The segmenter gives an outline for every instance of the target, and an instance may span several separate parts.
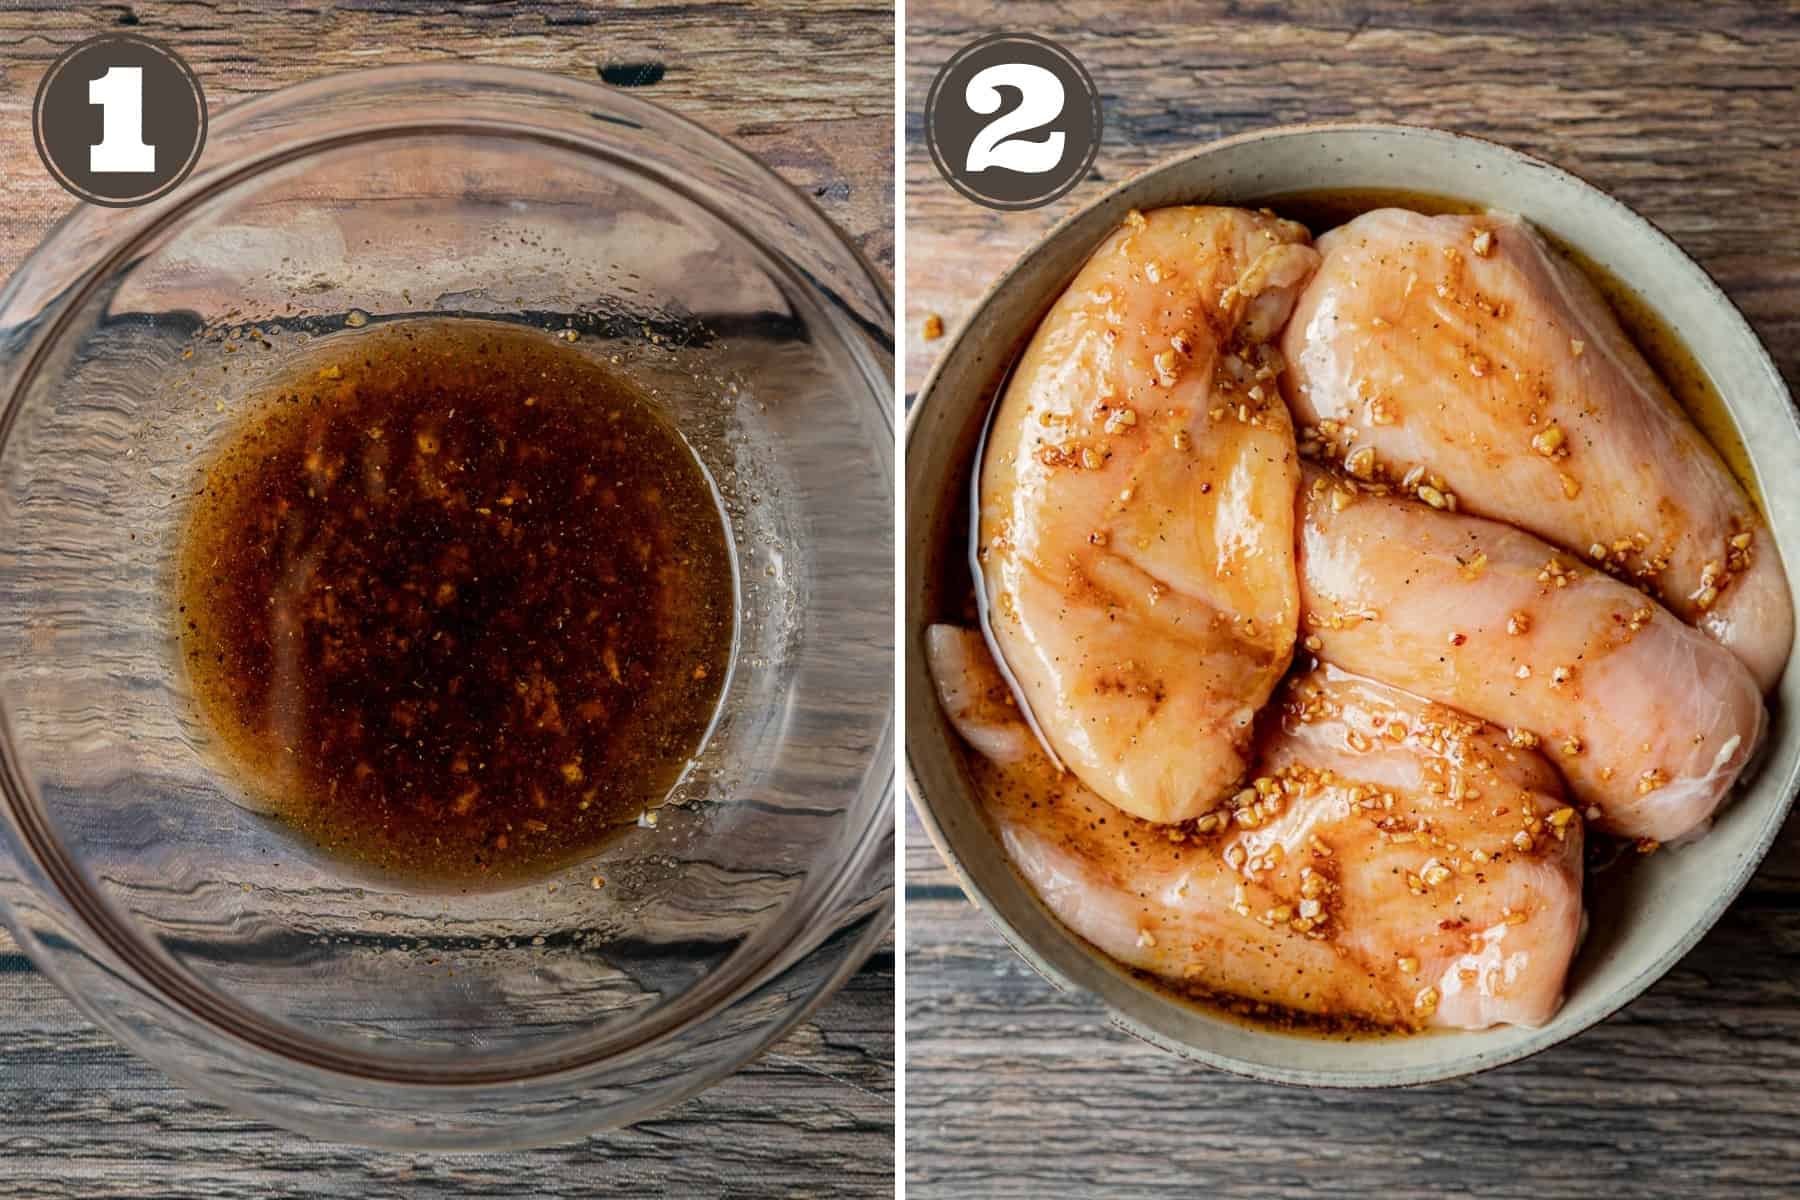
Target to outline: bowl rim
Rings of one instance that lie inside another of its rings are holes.
[[[8,440],[20,408],[21,393],[66,331],[74,311],[106,275],[144,243],[220,193],[275,167],[341,146],[423,134],[471,133],[539,143],[620,162],[620,151],[583,126],[553,124],[578,113],[601,122],[676,133],[718,164],[759,186],[800,238],[846,269],[854,299],[772,249],[764,235],[663,169],[638,171],[729,225],[801,289],[843,330],[848,359],[870,384],[868,393],[885,428],[893,428],[893,381],[882,355],[892,355],[892,289],[857,246],[797,188],[741,147],[677,111],[591,80],[532,70],[450,62],[408,64],[326,74],[236,103],[213,118],[210,145],[224,146],[228,135],[299,107],[402,90],[415,102],[431,87],[450,84],[494,101],[485,109],[426,119],[378,114],[349,132],[290,127],[221,163],[206,163],[170,195],[135,209],[95,209],[77,204],[53,225],[0,289],[0,317],[6,314],[57,246],[85,221],[106,221],[107,236],[81,253],[73,283],[48,295],[41,325],[13,325],[27,335],[0,357],[0,447]],[[769,984],[824,944],[834,928],[810,928],[799,938],[752,937],[731,953],[744,959],[703,979],[642,1027],[615,1031],[582,1048],[559,1041],[487,1070],[459,1071],[369,1059],[248,1009],[158,957],[87,883],[52,831],[41,830],[35,794],[13,753],[10,704],[0,697],[0,783],[6,827],[25,868],[15,889],[50,897],[79,940],[74,950],[124,978],[175,1018],[164,1031],[189,1043],[172,1051],[69,983],[63,945],[47,945],[2,896],[0,910],[26,954],[99,1024],[167,1071],[240,1107],[259,1108],[250,1093],[226,1089],[182,1054],[205,1056],[221,1041],[253,1061],[273,1064],[328,1098],[373,1086],[414,1093],[422,1106],[449,1090],[474,1103],[505,1097],[520,1085],[557,1081],[565,1092],[608,1065],[635,1061],[684,1031],[695,1029]],[[799,996],[747,1045],[714,1063],[690,1086],[668,1089],[626,1116],[577,1121],[572,1129],[624,1123],[690,1094],[740,1067],[799,1022],[865,959],[893,920],[892,855],[881,853],[892,837],[897,777],[891,768],[898,701],[891,693],[856,789],[872,809],[866,828],[847,832],[843,858],[814,875],[787,903],[839,914],[852,891],[889,872],[876,903],[855,915],[872,923],[847,940],[816,994]],[[306,1120],[280,1105],[257,1110],[278,1122],[334,1136],[368,1139],[368,1128]],[[517,1126],[495,1143],[462,1129],[444,1144],[520,1146]],[[533,95],[535,123],[497,108],[499,99]],[[876,438],[890,491],[895,482],[892,439]],[[424,1144],[412,1137],[389,1143],[405,1147]]]
[[[1711,897],[1700,917],[1654,960],[1571,1027],[1537,1026],[1509,1045],[1407,1067],[1351,1071],[1278,1066],[1186,1043],[1128,1015],[1092,988],[1072,978],[1003,916],[998,902],[977,881],[940,822],[914,764],[914,754],[942,752],[937,745],[920,745],[927,733],[907,721],[904,771],[907,795],[939,857],[1013,951],[1057,989],[1088,994],[1102,1005],[1108,1022],[1126,1034],[1179,1057],[1241,1077],[1294,1086],[1340,1089],[1376,1089],[1417,1086],[1471,1076],[1517,1062],[1588,1031],[1634,1001],[1666,974],[1707,935],[1750,882],[1778,836],[1800,790],[1800,763],[1781,782],[1781,795],[1764,816],[1751,852],[1734,862],[1731,876]],[[1789,398],[1789,419],[1799,437],[1800,425],[1788,388],[1756,330],[1711,274],[1655,223],[1581,175],[1494,139],[1423,124],[1345,120],[1269,125],[1203,143],[1158,160],[1057,220],[1002,271],[974,302],[932,364],[907,415],[903,452],[911,464],[914,437],[928,408],[955,400],[937,397],[939,381],[968,342],[970,331],[1045,249],[1103,209],[1119,206],[1123,197],[1152,189],[1157,181],[1199,160],[1237,146],[1283,139],[1373,133],[1450,144],[1469,143],[1560,179],[1603,204],[1613,218],[1635,226],[1693,273],[1707,302],[1755,346],[1758,372],[1773,386],[1772,394]],[[1046,916],[1089,962],[1141,991],[1153,987],[1067,929],[1046,910]],[[910,612],[901,636],[910,663],[921,624]],[[1068,283],[1065,277],[1043,293],[1040,313]],[[905,552],[927,533],[907,527]],[[1789,674],[1800,660],[1799,639],[1789,653]],[[1230,1019],[1193,1006],[1205,1018],[1224,1024]],[[998,382],[1010,357],[992,368],[991,381]],[[1041,906],[1034,892],[1020,880],[1020,885]]]

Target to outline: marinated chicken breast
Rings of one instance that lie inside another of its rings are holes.
[[[1339,460],[1357,477],[1401,482],[1430,501],[1512,524],[1651,588],[1667,608],[1738,654],[1766,692],[1780,675],[1793,639],[1793,602],[1773,541],[1748,497],[1629,340],[1591,282],[1555,257],[1530,225],[1510,214],[1429,217],[1396,208],[1371,212],[1319,237],[1323,263],[1302,295],[1282,340],[1289,367],[1282,381],[1306,450]]]
[[[1078,778],[1118,808],[1152,821],[1175,822],[1205,813],[1231,795],[1245,774],[1252,721],[1290,661],[1297,617],[1292,503],[1299,474],[1291,423],[1276,384],[1281,364],[1271,340],[1317,261],[1301,225],[1238,209],[1193,207],[1136,214],[1097,250],[1037,329],[994,416],[981,469],[979,553],[995,641],[1051,749]]]
[[[1739,659],[1636,590],[1512,526],[1444,511],[1401,497],[1374,494],[1310,466],[1303,486],[1299,560],[1306,644],[1327,661],[1503,725],[1520,744],[1543,746],[1595,827],[1627,836],[1668,841],[1700,831],[1722,801],[1760,739],[1765,714],[1758,686]]]
[[[1216,995],[1311,1014],[1406,1029],[1543,1023],[1554,1014],[1581,931],[1582,825],[1547,763],[1484,723],[1372,681],[1323,667],[1290,684],[1262,726],[1255,781],[1224,810],[1188,826],[1157,826],[1119,812],[1073,777],[1057,772],[1034,744],[978,632],[937,625],[927,632],[927,656],[947,714],[967,741],[988,756],[971,764],[990,818],[1019,873],[1064,924],[1104,953],[1126,964]]]

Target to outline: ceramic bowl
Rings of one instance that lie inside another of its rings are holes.
[[[1050,305],[1092,251],[1131,209],[1194,203],[1254,205],[1288,193],[1369,189],[1423,192],[1519,213],[1614,278],[1628,298],[1677,331],[1720,395],[1747,454],[1785,563],[1800,564],[1800,424],[1780,375],[1744,318],[1707,274],[1654,226],[1609,195],[1552,165],[1493,143],[1440,130],[1384,125],[1308,125],[1270,129],[1208,144],[1132,179],[1056,225],[983,295],[936,363],[909,418],[906,451],[906,696],[908,788],[929,834],[967,892],[1024,958],[1056,985],[1094,993],[1122,1029],[1190,1059],[1256,1078],[1312,1086],[1398,1086],[1453,1078],[1521,1059],[1589,1028],[1642,993],[1697,944],[1742,889],[1777,835],[1794,793],[1800,750],[1793,715],[1800,704],[1800,672],[1791,663],[1773,698],[1771,734],[1763,756],[1703,840],[1649,856],[1590,895],[1590,928],[1568,979],[1565,1005],[1544,1027],[1432,1033],[1406,1038],[1336,1040],[1249,1027],[1149,987],[1059,925],[1012,869],[986,823],[964,770],[961,748],[937,703],[923,655],[923,630],[948,611],[938,588],[967,519],[973,450],[995,387]]]

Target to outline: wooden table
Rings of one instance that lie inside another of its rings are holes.
[[[1712,273],[1755,325],[1793,389],[1800,385],[1800,134],[1794,117],[1800,72],[1800,10],[1791,5],[1723,3],[1678,8],[1596,0],[1581,4],[1337,4],[1299,20],[1291,4],[1154,5],[1134,19],[1101,0],[1007,4],[913,0],[908,6],[906,381],[916,389],[935,352],[920,330],[932,312],[952,328],[990,280],[1051,223],[1116,181],[1194,143],[1269,124],[1316,119],[1395,119],[1480,133],[1557,161],[1601,185],[1655,221]],[[962,894],[911,817],[907,829],[907,1171],[912,1196],[1148,1194],[1156,1186],[1207,1196],[1352,1195],[1686,1196],[1800,1192],[1800,836],[1792,824],[1744,896],[1700,947],[1637,1003],[1597,1028],[1529,1061],[1450,1085],[1375,1094],[1310,1092],[1248,1082],[1184,1063],[1112,1030],[1090,998],[1057,993],[1015,956]],[[936,67],[974,36],[1003,29],[1038,31],[1083,59],[1104,96],[1106,135],[1093,177],[1047,210],[1000,215],[963,200],[938,178],[920,139],[922,100]]]
[[[893,1179],[894,953],[887,945],[820,1012],[745,1072],[656,1119],[559,1148],[518,1154],[403,1155],[316,1143],[223,1110],[166,1079],[86,1021],[0,932],[0,1197],[505,1196],[888,1195]],[[744,145],[816,200],[890,277],[893,266],[893,12],[851,0],[746,4],[666,3],[644,10],[558,2],[457,6],[386,0],[381,4],[188,3],[83,5],[0,1],[0,174],[7,206],[0,228],[0,276],[7,275],[73,201],[41,169],[31,139],[31,105],[39,77],[55,56],[81,39],[125,28],[169,41],[189,58],[214,106],[326,73],[390,62],[451,58],[527,67],[630,85]]]

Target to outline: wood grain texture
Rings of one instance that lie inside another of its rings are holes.
[[[1749,317],[1791,382],[1800,376],[1800,227],[1795,187],[1800,138],[1791,115],[1800,74],[1800,8],[1787,4],[1642,5],[1612,0],[1571,7],[1511,1],[1470,5],[1375,3],[1295,6],[1276,2],[1142,5],[1128,18],[1119,6],[1083,0],[1065,3],[924,0],[907,6],[907,191],[906,388],[917,389],[936,350],[920,336],[925,315],[936,312],[951,330],[988,283],[1056,220],[1091,201],[1113,183],[1197,143],[1259,127],[1308,120],[1398,120],[1476,133],[1546,157],[1598,184],[1655,222],[1714,275]],[[1001,29],[1033,30],[1064,43],[1082,59],[1102,93],[1105,134],[1093,174],[1063,199],[1031,213],[997,213],[965,201],[939,178],[922,143],[922,99],[936,69],[969,39]]]
[[[95,1029],[0,935],[0,1196],[486,1196],[886,1194],[893,1172],[893,960],[888,944],[826,1006],[750,1069],[655,1120],[553,1150],[472,1156],[396,1155],[314,1143],[223,1110],[174,1084]],[[0,181],[8,206],[0,225],[0,278],[10,273],[72,202],[39,165],[30,135],[30,108],[39,77],[54,57],[80,40],[113,29],[133,30],[174,43],[196,68],[215,112],[237,99],[334,71],[387,63],[451,58],[540,69],[628,86],[741,143],[814,199],[886,275],[893,271],[892,9],[853,0],[598,5],[540,2],[447,6],[414,2],[65,4],[0,0]]]
[[[1604,1],[1573,7],[1513,2],[1472,5],[1239,3],[1143,6],[1132,13],[1094,0],[1005,4],[914,0],[907,10],[907,229],[906,388],[917,389],[939,347],[920,336],[926,314],[939,314],[951,331],[989,282],[1051,224],[1126,176],[1202,141],[1275,123],[1324,119],[1384,119],[1441,125],[1498,139],[1576,170],[1653,219],[1716,277],[1757,328],[1792,389],[1800,382],[1800,139],[1792,118],[1800,76],[1800,8],[1792,4],[1639,5]],[[1800,1193],[1800,827],[1792,823],[1737,906],[1685,961],[1627,1010],[1578,1038],[1525,1062],[1453,1084],[1375,1094],[1304,1091],[1242,1080],[1186,1063],[1112,1029],[1092,998],[1061,993],[1033,973],[965,899],[909,810],[907,822],[907,1171],[913,1196],[1140,1194],[1171,1185],[1223,1196],[1319,1195],[1688,1196]],[[1080,55],[1102,90],[1107,134],[1093,176],[1062,200],[1034,213],[998,214],[964,201],[938,178],[921,141],[922,98],[937,67],[969,39],[1001,29],[1036,30]]]
[[[602,4],[549,0],[450,5],[418,0],[312,0],[291,4],[260,0],[208,0],[70,5],[57,0],[0,0],[0,180],[9,206],[0,227],[0,274],[9,273],[72,202],[39,164],[31,137],[31,107],[40,76],[58,54],[90,36],[121,30],[164,39],[184,54],[200,78],[213,112],[243,98],[331,73],[392,63],[453,59],[528,68],[593,80],[607,71],[637,81],[637,94],[668,106],[748,149],[819,204],[887,274],[893,271],[893,9],[874,0],[751,0]]]
[[[893,955],[885,950],[877,953],[827,1007],[746,1070],[657,1118],[565,1146],[519,1153],[458,1155],[390,1153],[311,1141],[226,1111],[172,1082],[90,1024],[18,954],[0,951],[0,1192],[10,1200],[88,1200],[93,1197],[243,1198],[340,1197],[349,1200],[420,1196],[536,1198],[674,1196],[888,1195],[893,1188]]]

